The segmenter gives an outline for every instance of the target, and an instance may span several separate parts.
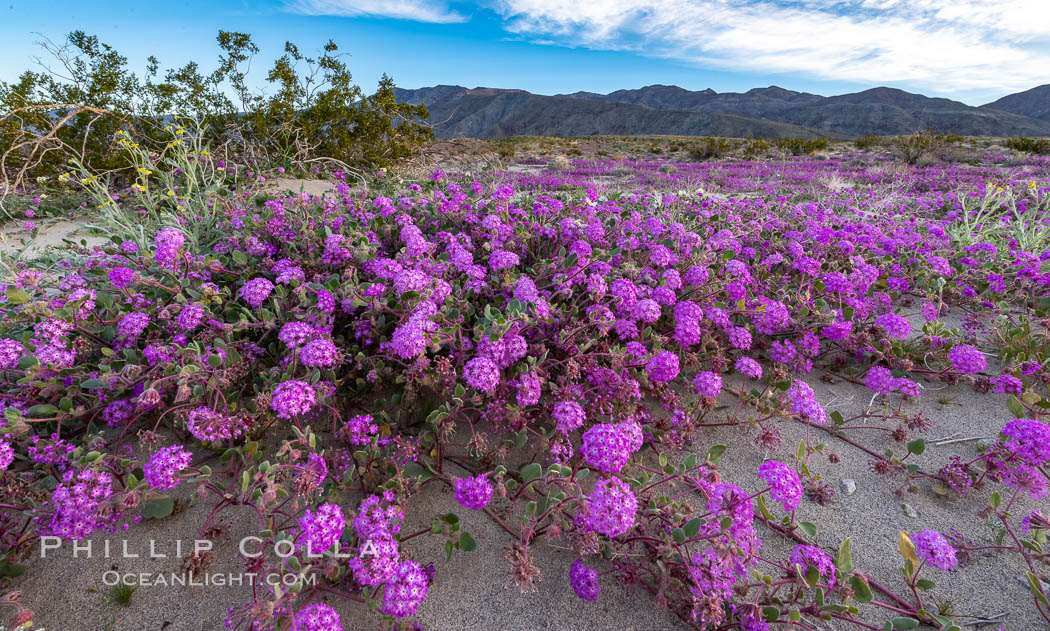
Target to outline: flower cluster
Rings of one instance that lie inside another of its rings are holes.
[[[721,392],[722,384],[722,380],[719,374],[712,372],[700,372],[693,378],[693,384],[698,394],[705,397],[716,397]]]
[[[596,424],[584,432],[582,439],[581,453],[588,465],[606,473],[619,473],[635,451],[642,446],[642,434],[639,425],[632,421],[625,421],[617,424]]]
[[[143,468],[145,481],[153,488],[159,490],[170,490],[175,488],[179,483],[177,475],[191,464],[192,454],[184,449],[181,445],[172,445],[159,450],[151,456]]]
[[[316,512],[308,509],[298,521],[300,529],[297,545],[309,555],[319,555],[333,547],[340,539],[346,525],[346,520],[342,510],[337,504],[326,503],[318,506]]]
[[[551,416],[555,421],[558,430],[565,433],[570,432],[581,427],[586,419],[586,415],[582,407],[576,401],[558,401],[554,406]]]
[[[224,415],[207,407],[202,406],[190,411],[187,417],[186,428],[195,438],[204,441],[221,440],[238,437],[243,431],[243,426],[235,419]]]
[[[333,607],[324,603],[312,603],[298,610],[295,615],[293,631],[343,631],[339,615]]]
[[[811,567],[816,569],[817,573],[827,581],[829,588],[834,588],[836,581],[836,572],[835,565],[832,559],[828,554],[818,547],[806,545],[796,545],[790,556],[791,562],[804,568]]]
[[[316,394],[312,386],[304,381],[296,380],[290,380],[278,384],[274,390],[271,403],[271,409],[277,414],[278,418],[289,419],[309,412],[316,403]]]
[[[679,375],[679,359],[677,355],[669,351],[660,351],[651,358],[646,365],[646,372],[653,381],[659,383],[665,383],[673,380]]]
[[[454,487],[455,499],[460,505],[473,510],[483,510],[491,500],[494,488],[487,476],[483,474],[470,478],[458,478],[454,480]]]
[[[570,579],[570,583],[574,591],[579,598],[586,601],[593,601],[597,600],[600,590],[599,579],[599,575],[597,571],[586,566],[581,559],[577,559],[571,566],[569,575]]]
[[[981,351],[974,347],[969,345],[959,345],[952,348],[948,356],[950,362],[953,368],[963,374],[975,374],[984,370],[986,366],[986,360],[985,356]]]
[[[958,563],[955,550],[951,544],[947,542],[941,534],[932,530],[925,530],[910,535],[911,540],[914,545],[916,554],[919,558],[927,563],[944,571],[949,571],[957,567]]]
[[[770,487],[770,496],[775,500],[781,502],[786,512],[794,511],[799,505],[802,495],[802,484],[794,470],[782,463],[774,461],[767,461],[759,467],[758,474]]]
[[[68,470],[52,493],[50,502],[53,512],[50,520],[43,529],[48,534],[71,540],[79,540],[99,530],[113,530],[120,517],[113,504],[112,499],[114,493],[112,476],[107,472],[86,468]]]
[[[410,560],[404,560],[399,565],[393,577],[385,583],[381,611],[386,614],[399,618],[403,618],[416,615],[419,607],[426,597],[429,587],[429,580],[426,573],[418,562]]]
[[[638,506],[637,499],[629,485],[617,478],[609,478],[597,482],[591,492],[587,494],[585,524],[588,529],[596,531],[610,538],[619,536],[633,529]]]
[[[464,367],[463,376],[467,384],[482,392],[491,392],[498,386],[500,379],[499,368],[493,361],[485,357],[475,357],[466,363]]]

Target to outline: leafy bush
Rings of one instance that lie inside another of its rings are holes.
[[[433,137],[431,130],[420,122],[428,116],[425,108],[396,102],[391,78],[383,76],[374,94],[366,95],[354,83],[336,45],[329,40],[318,56],[305,56],[293,43],[286,43],[284,55],[277,59],[265,77],[273,95],[261,97],[247,84],[248,67],[259,50],[248,34],[220,31],[216,40],[222,52],[215,72],[204,75],[195,61],[159,76],[159,61],[151,56],[146,73],[140,77],[129,69],[126,58],[96,37],[76,30],[60,45],[45,42],[44,47],[63,66],[63,73],[25,71],[16,82],[0,84],[0,175],[17,170],[16,185],[30,177],[60,172],[72,157],[94,171],[114,171],[125,165],[122,148],[114,142],[119,132],[152,151],[163,151],[166,135],[164,129],[173,112],[181,112],[199,123],[204,142],[225,159],[259,164],[314,161],[327,157],[354,168],[384,166],[410,155]]]
[[[563,155],[557,155],[547,161],[546,166],[547,170],[553,170],[557,171],[569,169],[572,164],[567,157]]]
[[[924,166],[929,166],[936,163],[931,159],[949,157],[948,153],[956,143],[960,141],[961,137],[955,134],[944,134],[936,132],[930,129],[926,129],[913,134],[895,137],[890,142],[890,146],[906,164],[915,165],[924,160]]]
[[[872,134],[867,134],[853,139],[853,143],[856,148],[861,150],[866,151],[882,146],[885,141],[882,137]]]
[[[745,142],[742,153],[747,159],[753,159],[768,156],[771,150],[769,142],[763,138],[750,138]]]
[[[1050,139],[1044,138],[1012,137],[1003,142],[1009,148],[1020,152],[1044,155],[1050,154]]]
[[[805,155],[828,148],[828,138],[820,137],[813,139],[797,138],[789,137],[787,138],[778,138],[774,140],[775,146],[781,150],[795,156]]]
[[[689,159],[695,161],[701,161],[720,158],[729,152],[732,148],[732,144],[730,140],[722,137],[705,137],[698,142],[690,145],[689,152]]]

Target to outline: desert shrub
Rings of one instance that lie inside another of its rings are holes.
[[[200,123],[205,143],[221,156],[259,164],[286,161],[302,162],[327,157],[355,168],[385,166],[410,155],[433,137],[430,129],[420,122],[428,115],[425,107],[396,102],[391,78],[384,76],[373,94],[367,95],[355,83],[335,43],[328,41],[317,56],[306,56],[290,41],[264,77],[273,94],[263,97],[247,84],[248,68],[259,50],[248,34],[220,31],[217,40],[221,52],[217,69],[204,75],[195,61],[160,76],[158,59],[151,57],[146,71],[141,77],[128,68],[127,58],[92,35],[77,31],[69,34],[62,45],[43,44],[64,69],[62,73],[26,71],[13,84],[0,81],[0,175],[16,170],[21,184],[24,178],[61,172],[72,157],[95,171],[115,171],[125,164],[121,148],[114,142],[119,131],[152,151],[162,151],[171,114],[177,111]]]
[[[675,174],[679,172],[679,170],[677,166],[673,164],[662,164],[658,169],[659,172],[665,174]]]
[[[745,158],[752,159],[767,156],[771,149],[769,142],[763,138],[749,138],[743,146],[742,152]]]
[[[689,159],[693,161],[701,161],[721,158],[727,154],[732,148],[732,144],[729,139],[718,137],[706,137],[690,145],[689,150]]]
[[[821,137],[811,139],[788,137],[774,139],[774,145],[780,150],[795,156],[805,155],[828,148],[828,142],[827,138]]]
[[[561,155],[557,155],[547,161],[546,166],[548,170],[566,170],[571,167],[571,163],[567,156]]]
[[[1004,145],[1013,150],[1020,152],[1044,155],[1050,154],[1050,139],[1044,138],[1012,137],[1003,142]]]
[[[923,165],[928,166],[936,163],[936,158],[948,157],[955,144],[961,140],[960,136],[953,134],[942,134],[930,129],[926,129],[909,135],[897,136],[890,141],[890,146],[902,161],[910,165],[917,165],[922,159]]]
[[[881,147],[884,143],[884,139],[881,137],[874,134],[867,134],[853,139],[853,143],[856,148],[865,151],[875,149]]]
[[[120,130],[116,144],[123,152],[123,158],[132,165],[133,182],[118,194],[114,194],[110,176],[92,171],[76,158],[72,159],[73,170],[60,177],[77,183],[89,199],[93,202],[108,236],[148,248],[157,230],[168,227],[179,228],[187,238],[190,249],[206,250],[223,237],[218,225],[226,219],[224,211],[231,203],[248,198],[255,192],[258,179],[244,174],[242,170],[215,158],[204,141],[206,135],[203,129],[193,121],[186,121],[177,117],[162,129],[169,135],[163,153],[155,154],[133,140],[130,134]]]

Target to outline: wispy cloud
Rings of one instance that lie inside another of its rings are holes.
[[[910,84],[948,93],[985,89],[1019,90],[1046,81],[1046,69],[1050,67],[1050,28],[1046,21],[1046,0],[682,0],[493,0],[492,8],[503,17],[506,29],[526,38],[595,49],[626,50],[719,68],[767,73],[804,73],[817,78],[872,83]]]
[[[289,0],[287,6],[290,11],[311,15],[323,15],[356,17],[360,16],[385,17],[432,23],[455,23],[467,21],[467,17],[449,9],[447,3],[436,0]]]

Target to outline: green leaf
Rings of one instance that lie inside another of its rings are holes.
[[[921,455],[925,450],[925,441],[922,439],[917,439],[907,444],[907,450],[911,453],[917,455]]]
[[[919,579],[916,584],[919,589],[925,591],[931,590],[937,586],[934,581],[927,579]]]
[[[7,285],[6,290],[6,298],[9,303],[16,305],[24,304],[29,301],[31,297],[29,293],[13,285]]]
[[[166,497],[150,500],[144,504],[141,510],[142,517],[148,519],[160,519],[168,516],[172,514],[174,509],[174,498]]]
[[[850,539],[848,536],[839,547],[836,558],[836,568],[839,576],[844,577],[850,574],[853,569],[853,562],[851,552],[851,546]]]
[[[53,416],[59,412],[59,409],[53,405],[45,404],[31,406],[27,411],[27,415],[35,417],[48,417]]]
[[[868,603],[872,601],[874,597],[866,578],[856,575],[850,576],[850,584],[855,596],[856,600],[861,603]]]
[[[666,454],[667,453],[660,453],[658,457],[658,461],[660,466],[662,467],[666,467],[668,463],[668,458]]]
[[[526,483],[540,476],[542,472],[542,466],[538,463],[532,463],[524,466],[520,471],[524,483]]]
[[[677,544],[682,544],[686,539],[685,531],[681,528],[675,528],[672,532],[672,536]]]
[[[990,504],[993,508],[998,508],[1001,503],[1001,494],[997,491],[992,493],[989,500]]]
[[[450,525],[459,524],[459,518],[457,514],[453,513],[448,513],[442,517],[443,521],[444,521]]]
[[[799,443],[797,448],[796,455],[796,459],[800,462],[804,461],[807,451],[806,441],[803,438]]]
[[[808,536],[813,537],[817,534],[817,526],[810,522],[800,522],[799,526]]]
[[[756,506],[763,518],[769,521],[772,521],[772,516],[768,509],[765,499],[765,495],[759,495],[756,499]]]
[[[702,520],[699,518],[695,518],[686,523],[683,529],[685,534],[687,538],[691,538],[696,536],[702,524]]]
[[[1016,396],[1010,395],[1007,400],[1006,406],[1012,415],[1017,418],[1023,418],[1026,414],[1024,406]]]
[[[12,564],[5,561],[0,564],[0,578],[13,578],[24,575],[27,566],[19,564]]]
[[[691,470],[696,466],[697,458],[696,454],[692,453],[687,456],[683,463],[686,470]]]
[[[718,465],[727,448],[727,445],[717,444],[709,449],[707,456],[707,462],[714,465]]]
[[[1040,589],[1038,577],[1030,571],[1027,571],[1026,574],[1029,585],[1034,597],[1046,606],[1050,607],[1050,601],[1049,603],[1047,597]]]
[[[94,378],[92,379],[88,379],[80,383],[80,388],[91,389],[98,389],[103,388],[108,385],[100,379]]]
[[[460,549],[464,551],[469,552],[474,551],[477,547],[477,543],[470,534],[466,532],[462,532],[460,535]]]
[[[770,622],[774,622],[779,619],[781,613],[779,608],[774,606],[767,606],[762,608],[762,614],[765,621]]]
[[[892,625],[892,629],[903,630],[909,630],[917,628],[919,624],[918,620],[908,617],[896,617],[889,621]]]

